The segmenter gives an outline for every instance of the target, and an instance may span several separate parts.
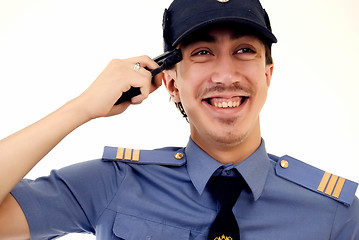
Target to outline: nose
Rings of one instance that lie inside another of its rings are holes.
[[[223,54],[218,56],[214,64],[215,64],[211,78],[212,82],[215,83],[219,84],[230,85],[234,83],[239,81],[239,78],[238,69],[235,65],[235,61],[234,57],[230,54]]]

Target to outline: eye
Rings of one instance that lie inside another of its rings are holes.
[[[249,53],[255,53],[255,51],[253,49],[246,47],[239,49],[236,53],[242,54]]]
[[[197,56],[195,55],[199,56],[212,54],[207,50],[198,50],[200,51],[196,51],[191,55],[193,56]]]
[[[235,52],[234,55],[239,59],[245,61],[247,61],[255,59],[257,55],[258,55],[255,47],[249,46],[247,44],[243,46],[239,46]]]

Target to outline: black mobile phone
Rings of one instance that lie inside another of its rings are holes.
[[[172,68],[174,65],[182,60],[182,56],[181,51],[180,49],[173,49],[175,50],[168,51],[160,55],[153,59],[159,66],[158,68],[151,70],[152,78],[156,75],[164,70]],[[123,93],[120,98],[116,101],[115,105],[117,105],[131,99],[131,98],[140,94],[141,93],[140,88],[136,87],[131,87],[128,91]]]

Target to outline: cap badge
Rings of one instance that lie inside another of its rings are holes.
[[[231,0],[217,0],[218,2],[225,3],[229,2]]]

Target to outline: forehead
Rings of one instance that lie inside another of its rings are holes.
[[[185,38],[183,40],[180,44],[180,47],[184,47],[197,42],[217,42],[221,40],[224,36],[228,37],[232,40],[237,40],[235,39],[241,38],[245,36],[249,36],[253,39],[258,40],[264,44],[264,42],[260,36],[252,29],[246,26],[238,24],[227,24],[221,23],[223,24],[217,24],[211,25],[196,31]]]

